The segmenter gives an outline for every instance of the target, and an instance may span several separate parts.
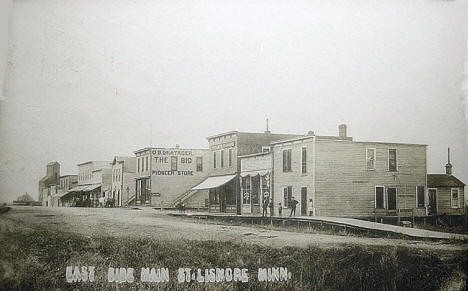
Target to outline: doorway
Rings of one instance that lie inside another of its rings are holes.
[[[388,210],[396,210],[397,202],[397,189],[395,188],[388,188],[387,191],[387,196],[388,202],[387,200]]]
[[[306,216],[307,214],[307,187],[302,187],[301,190],[301,214],[302,216]]]
[[[437,213],[437,189],[428,189],[428,215],[436,215]]]

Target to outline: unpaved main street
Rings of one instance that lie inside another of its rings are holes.
[[[443,252],[456,252],[468,250],[468,245],[458,244],[447,242],[420,241],[412,240],[331,235],[272,230],[267,228],[213,224],[167,216],[168,212],[147,208],[142,209],[114,208],[57,208],[35,207],[13,207],[8,213],[0,215],[0,228],[2,232],[8,231],[40,229],[44,228],[49,230],[69,232],[91,237],[98,236],[121,237],[149,237],[162,240],[176,240],[180,239],[230,241],[250,243],[273,247],[293,246],[297,247],[318,246],[322,248],[338,247],[346,245],[375,246],[393,247],[398,246]]]

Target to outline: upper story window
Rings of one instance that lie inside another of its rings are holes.
[[[197,157],[196,160],[196,171],[198,172],[202,172],[203,170],[203,157]]]
[[[137,172],[140,172],[140,158],[137,158]]]
[[[375,169],[376,153],[376,149],[374,148],[367,148],[366,151],[366,160],[367,170],[373,170]]]
[[[303,147],[302,150],[301,168],[301,170],[302,174],[306,174],[307,172],[307,148],[305,147]]]
[[[458,188],[452,188],[451,191],[451,207],[454,208],[459,208],[460,206],[460,202],[459,197],[460,199],[459,190]]]
[[[149,166],[149,158],[150,157],[146,156],[146,169],[144,170],[148,171],[148,166],[149,168],[148,164]]]
[[[388,168],[390,172],[396,172],[397,170],[397,150],[395,149],[389,149],[388,154],[388,162],[389,168]]]
[[[233,150],[231,147],[228,151],[228,159],[229,167],[233,166],[232,165],[232,156]]]
[[[213,168],[216,168],[217,166],[217,159],[216,161],[217,156],[216,152],[213,152]]]
[[[225,167],[224,166],[224,150],[222,150],[221,153],[220,164],[221,162],[221,168]]]
[[[288,150],[283,150],[283,172],[290,172],[292,171],[291,164],[291,154],[292,150],[290,149],[286,149]]]
[[[171,170],[173,171],[177,171],[177,163],[178,161],[176,156],[172,156],[171,159]]]

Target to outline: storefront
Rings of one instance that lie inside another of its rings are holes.
[[[209,190],[209,203],[208,208],[209,212],[236,213],[236,195],[237,191],[238,179],[236,174],[232,174],[230,175],[226,175],[209,177],[203,181],[203,182],[192,188],[192,190]]]
[[[272,198],[271,192],[272,164],[272,154],[267,152],[260,153],[242,156],[240,157],[241,165],[240,183],[241,195],[241,210],[242,214],[255,214],[262,213],[262,208],[264,203],[269,203]]]

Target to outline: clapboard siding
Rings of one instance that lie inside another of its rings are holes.
[[[373,215],[375,203],[375,186],[393,187],[397,188],[397,208],[414,208],[416,204],[416,186],[425,186],[426,166],[426,147],[419,145],[391,144],[377,143],[365,143],[340,140],[323,140],[317,139],[315,161],[316,165],[315,186],[315,205],[317,215],[332,216],[364,216]],[[388,151],[391,147],[397,150],[397,156],[398,172],[388,172]],[[376,148],[375,170],[367,170],[366,159],[366,148]],[[421,209],[421,214],[425,214]]]
[[[313,138],[286,143],[273,146],[274,156],[274,160],[273,164],[274,169],[273,174],[275,213],[277,213],[278,203],[281,202],[286,212],[287,208],[283,201],[283,189],[287,186],[292,186],[292,195],[299,203],[297,206],[296,215],[300,215],[301,197],[301,187],[307,187],[307,200],[313,198],[314,192],[314,177],[313,173],[314,169],[313,160],[313,149],[314,147]],[[291,172],[283,172],[283,150],[286,150],[291,148]],[[302,163],[302,148],[306,146],[307,152],[307,173],[303,175],[301,171]],[[285,215],[289,215],[289,211],[282,214]]]
[[[437,213],[440,215],[446,214],[449,215],[463,215],[465,212],[465,206],[464,187],[452,187],[459,189],[459,196],[460,208],[451,208],[451,187],[437,187],[437,202],[438,204],[437,209]]]

